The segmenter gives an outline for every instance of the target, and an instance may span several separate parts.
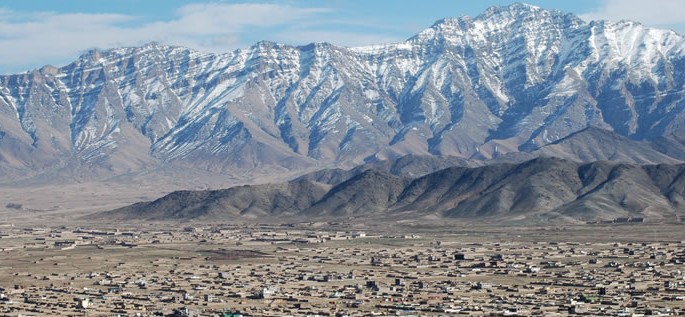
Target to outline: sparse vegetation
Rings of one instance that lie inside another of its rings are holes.
[[[23,205],[22,204],[14,203],[8,203],[5,207],[5,208],[10,209],[14,209],[19,210],[23,209]]]

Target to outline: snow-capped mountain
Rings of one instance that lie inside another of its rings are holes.
[[[323,43],[296,47],[266,42],[225,54],[213,54],[153,43],[140,47],[90,51],[68,66],[58,68],[50,66],[18,75],[0,76],[0,162],[4,168],[42,170],[76,161],[120,172],[139,169],[169,161],[182,162],[205,169],[223,171],[273,166],[295,168],[314,163],[337,164],[359,163],[366,159],[395,157],[406,153],[488,158],[502,153],[534,150],[592,125],[636,139],[651,139],[682,130],[685,124],[685,38],[672,31],[649,28],[635,22],[584,21],[574,15],[518,3],[504,7],[491,7],[479,16],[443,19],[404,42],[364,47],[345,48]]]

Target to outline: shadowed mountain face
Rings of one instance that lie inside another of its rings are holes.
[[[660,140],[660,150],[681,160],[684,152],[668,148],[682,139],[669,137],[684,127],[685,39],[673,31],[651,29],[634,22],[583,21],[574,15],[521,4],[490,8],[478,16],[441,20],[404,42],[365,47],[349,48],[320,43],[297,47],[266,42],[225,54],[212,54],[152,43],[141,47],[88,52],[66,67],[47,67],[21,74],[0,76],[0,174],[9,177],[25,177],[37,174],[89,169],[96,175],[110,176],[155,168],[168,162],[221,173],[257,173],[266,169],[298,171],[315,166],[352,166],[373,160],[393,159],[408,154],[490,159],[522,151],[584,159],[623,159],[630,151],[622,148],[564,147],[564,139],[588,127],[597,127],[623,136],[615,141],[625,145],[635,140]],[[628,158],[637,162],[671,162],[669,158],[656,154]]]
[[[263,217],[271,215],[287,216],[309,207],[323,197],[327,192],[327,187],[320,184],[304,181],[295,181],[288,183],[271,185],[239,186],[224,190],[208,191],[177,191],[150,203],[139,203],[121,209],[116,212],[116,218],[127,219],[180,220],[199,218],[208,219],[235,220],[242,217],[247,218]]]
[[[245,186],[217,191],[191,192],[176,192],[152,202],[143,203],[90,216],[99,219],[149,219],[153,220],[190,219],[212,220],[219,219],[248,219],[259,216],[287,216],[299,219],[315,217],[332,218],[346,218],[420,219],[424,217],[439,218],[542,221],[546,220],[569,221],[608,220],[619,217],[646,217],[649,222],[673,221],[676,215],[685,212],[685,165],[651,165],[643,166],[603,161],[591,163],[581,163],[555,158],[538,158],[518,164],[501,163],[472,168],[466,167],[451,167],[416,178],[397,176],[384,171],[366,170],[334,186],[326,185],[305,179],[299,179],[286,184]]]
[[[410,178],[422,176],[448,167],[457,166],[480,166],[485,162],[464,159],[457,157],[447,157],[412,155],[407,155],[394,160],[382,160],[363,164],[348,170],[337,168],[321,170],[306,174],[298,178],[298,180],[305,180],[332,185],[337,185],[367,170],[373,170],[397,176]]]
[[[676,141],[675,136],[671,136],[650,142],[633,140],[609,131],[596,128],[587,128],[531,152],[532,155],[563,158],[580,162],[591,162],[603,160],[639,164],[672,163],[682,162],[679,158],[685,158],[685,156],[680,156],[685,148],[682,143]]]
[[[610,131],[594,128],[586,128],[531,152],[512,153],[501,155],[489,160],[473,159],[465,159],[457,157],[450,157],[411,155],[404,156],[394,160],[386,160],[369,162],[348,170],[337,168],[320,170],[303,175],[297,179],[332,185],[336,185],[349,179],[366,170],[375,170],[402,177],[415,178],[449,167],[476,167],[499,163],[521,163],[537,157],[554,157],[579,162],[611,161],[639,165],[664,163],[669,164],[677,164],[683,162],[677,157],[685,157],[685,141],[678,134],[665,137],[652,141],[642,141],[632,140]]]

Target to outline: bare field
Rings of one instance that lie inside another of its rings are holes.
[[[144,200],[153,200],[170,191],[172,187],[126,185],[117,183],[72,183],[74,184],[36,186],[16,186],[0,187],[0,220],[11,222],[40,224],[48,220],[62,220],[66,222],[68,218],[76,217],[89,213],[117,208]],[[7,208],[8,204],[13,204],[21,208]]]
[[[104,180],[100,179],[96,180],[81,179],[78,175],[57,176],[53,179],[44,176],[40,178],[9,182],[0,179],[0,222],[5,222],[29,225],[47,223],[68,224],[78,217],[96,212],[115,209],[138,202],[155,200],[171,192],[179,190],[203,190],[222,189],[245,184],[283,182],[295,176],[296,172],[280,170],[276,171],[266,170],[259,173],[247,170],[243,175],[235,174],[230,176],[181,166],[167,166],[152,170],[121,175]],[[328,166],[318,166],[311,169],[323,168]]]

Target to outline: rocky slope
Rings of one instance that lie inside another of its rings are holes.
[[[416,178],[396,176],[386,172],[370,169],[333,186],[302,179],[283,184],[244,186],[219,191],[175,192],[159,199],[93,215],[88,219],[163,220],[184,220],[193,219],[206,221],[251,219],[257,216],[261,219],[289,217],[293,219],[356,219],[363,221],[372,219],[399,220],[442,219],[521,221],[528,223],[539,221],[581,221],[610,220],[620,217],[643,217],[650,222],[675,221],[675,216],[685,213],[685,164],[672,165],[664,164],[643,166],[604,161],[581,163],[555,158],[538,158],[518,164],[501,163],[472,168],[464,167],[451,167]]]
[[[225,54],[211,54],[153,43],[140,47],[90,51],[65,67],[48,66],[18,75],[0,76],[0,173],[12,178],[49,172],[92,170],[94,174],[110,175],[132,172],[170,163],[211,171],[253,173],[266,169],[297,170],[318,165],[351,165],[410,154],[488,159],[510,153],[529,152],[554,143],[588,127],[598,127],[634,140],[663,138],[681,132],[684,124],[685,38],[671,31],[654,29],[632,22],[583,21],[571,14],[519,4],[490,8],[479,16],[443,19],[404,42],[351,48],[319,43],[296,47],[266,42]]]

